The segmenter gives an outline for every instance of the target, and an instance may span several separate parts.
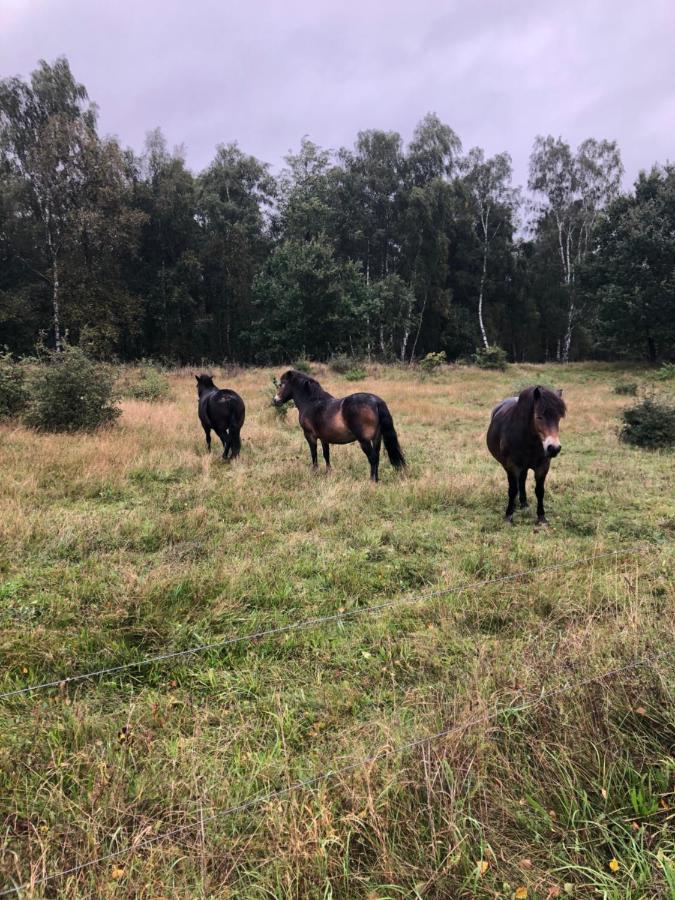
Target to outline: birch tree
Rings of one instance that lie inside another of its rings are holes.
[[[40,224],[42,245],[46,265],[39,276],[50,286],[54,342],[57,349],[61,349],[62,337],[61,312],[61,254],[70,224],[82,205],[82,188],[87,179],[86,166],[90,145],[95,139],[96,109],[87,104],[87,90],[73,79],[67,60],[60,58],[52,66],[42,61],[33,73],[29,84],[16,77],[0,81],[0,161],[17,184],[18,205],[25,207],[25,214],[32,215]]]
[[[465,180],[475,211],[475,228],[481,251],[481,269],[478,294],[478,318],[482,341],[486,350],[490,346],[485,326],[483,314],[490,253],[493,242],[507,221],[510,223],[518,202],[518,191],[511,187],[512,169],[511,156],[506,152],[487,159],[482,148],[473,148],[468,154],[464,163]]]
[[[560,138],[537,136],[530,159],[530,172],[528,186],[537,198],[535,209],[539,222],[548,219],[554,223],[561,270],[561,279],[566,291],[568,305],[565,330],[559,353],[560,360],[566,364],[569,360],[574,328],[579,312],[576,280],[577,272],[589,249],[589,239],[599,214],[618,195],[623,171],[619,150],[615,142],[587,139],[573,153],[569,145]]]

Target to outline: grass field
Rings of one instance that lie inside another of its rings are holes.
[[[333,474],[313,473],[294,409],[283,422],[270,407],[271,370],[245,370],[215,379],[239,390],[248,404],[241,459],[231,464],[205,454],[192,371],[171,373],[172,398],[162,403],[127,400],[118,425],[97,435],[43,435],[6,423],[0,429],[0,692],[320,616],[565,562],[567,567],[435,596],[335,623],[246,642],[0,701],[0,885],[31,884],[27,895],[42,897],[403,898],[518,897],[665,898],[675,893],[675,658],[667,656],[561,693],[524,710],[518,707],[546,692],[673,649],[675,614],[675,455],[631,449],[617,441],[618,414],[632,399],[612,392],[623,373],[607,365],[521,366],[500,373],[453,367],[428,380],[395,368],[371,367],[366,381],[354,384],[317,366],[324,385],[338,396],[368,388],[388,400],[410,467],[400,476],[383,460],[379,486],[369,484],[367,461],[357,446],[333,448]],[[537,381],[563,387],[569,410],[547,487],[548,529],[534,529],[534,509],[516,512],[514,528],[503,525],[507,480],[484,446],[490,407],[520,387]],[[383,758],[237,813],[218,815],[219,810],[380,752]],[[40,884],[46,876],[128,848],[135,850]],[[397,746],[450,727],[449,735],[398,754]],[[632,552],[575,564],[576,558],[628,549]]]

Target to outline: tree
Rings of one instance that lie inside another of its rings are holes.
[[[341,262],[336,257],[331,243],[323,237],[309,241],[287,241],[276,247],[254,284],[255,314],[250,337],[254,358],[262,362],[291,361],[303,355],[324,359],[337,352],[357,353],[366,349],[368,338],[369,293],[358,265],[353,262]]]
[[[596,302],[598,314],[597,333],[602,348],[613,356],[641,352],[651,361],[675,356],[675,166],[668,165],[661,169],[655,168],[648,174],[643,172],[636,181],[632,195],[619,198],[610,206],[596,228],[592,247],[593,251],[583,272],[582,284]]]
[[[511,240],[512,219],[518,202],[517,191],[511,187],[512,168],[510,155],[506,152],[487,159],[482,149],[474,147],[468,154],[464,164],[464,180],[475,210],[476,230],[481,250],[481,270],[478,295],[478,321],[484,348],[490,348],[483,318],[483,308],[490,250],[493,243],[500,231],[510,233],[504,236]]]
[[[87,102],[86,88],[74,80],[66,58],[59,58],[52,66],[42,60],[27,84],[17,77],[0,81],[0,158],[11,179],[17,181],[16,201],[23,214],[33,215],[42,227],[41,242],[47,265],[40,269],[39,276],[50,285],[55,348],[61,349],[60,268],[60,255],[74,218],[83,204],[83,189],[88,177],[87,162],[92,145],[97,141],[95,129],[97,110]]]
[[[560,139],[538,136],[530,158],[529,188],[540,198],[537,209],[538,225],[550,225],[555,227],[562,279],[567,295],[567,320],[560,353],[562,362],[568,362],[574,328],[578,312],[577,304],[576,273],[588,250],[589,238],[599,214],[618,194],[623,170],[619,151],[615,142],[590,139],[582,143],[574,154],[569,145]]]

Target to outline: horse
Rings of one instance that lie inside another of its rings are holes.
[[[223,459],[227,459],[229,452],[233,459],[239,455],[241,447],[240,432],[245,420],[245,404],[241,397],[231,389],[220,389],[216,387],[211,376],[206,374],[196,375],[198,398],[198,414],[206,436],[207,452],[211,451],[211,428],[215,431],[224,446]]]
[[[516,495],[519,494],[521,508],[527,507],[526,484],[528,469],[533,469],[535,477],[535,492],[537,499],[537,525],[547,525],[544,507],[544,483],[550,467],[551,459],[560,454],[559,423],[566,413],[566,405],[562,398],[562,391],[553,391],[541,386],[524,388],[517,397],[510,397],[504,400],[493,409],[487,435],[487,445],[490,452],[506,471],[508,479],[508,503],[505,515],[506,521],[512,524]]]
[[[309,446],[313,468],[317,469],[317,441],[321,442],[327,472],[331,470],[330,457],[330,444],[345,444],[357,441],[370,463],[370,477],[373,482],[378,482],[380,450],[383,440],[392,467],[399,469],[405,467],[406,462],[398,440],[392,417],[384,400],[372,393],[356,393],[340,399],[334,397],[323,389],[317,380],[297,370],[288,370],[281,377],[276,395],[273,399],[274,405],[282,405],[292,399],[299,410],[299,422]]]

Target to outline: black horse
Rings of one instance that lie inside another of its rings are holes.
[[[512,524],[516,495],[519,494],[521,508],[527,507],[526,482],[528,469],[533,469],[535,477],[535,492],[537,499],[537,524],[546,524],[544,505],[544,483],[550,467],[550,460],[560,453],[559,423],[566,413],[566,406],[562,398],[562,391],[555,392],[540,386],[525,388],[518,396],[505,399],[494,408],[487,434],[487,445],[491,453],[505,469],[508,479],[508,504],[504,518]]]
[[[238,456],[241,448],[240,431],[245,421],[245,404],[241,397],[235,392],[229,389],[220,389],[215,386],[212,377],[206,374],[196,375],[198,396],[198,414],[206,436],[207,451],[211,450],[211,428],[215,431],[222,443],[224,448],[223,459],[227,459],[229,452],[232,459]]]
[[[399,468],[405,467],[405,461],[388,407],[380,397],[369,393],[356,393],[341,399],[336,399],[322,388],[318,381],[296,370],[289,370],[281,376],[278,390],[273,402],[278,406],[292,399],[299,410],[299,421],[310,449],[313,467],[317,467],[317,441],[321,441],[326,467],[330,469],[330,444],[345,444],[358,441],[370,464],[371,481],[378,482],[380,449],[383,440],[392,466]]]

